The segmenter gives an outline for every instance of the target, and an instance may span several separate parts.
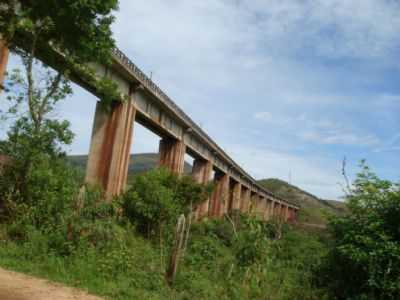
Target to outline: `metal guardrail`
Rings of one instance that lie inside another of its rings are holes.
[[[254,178],[253,178],[228,156],[223,149],[222,149],[213,141],[211,137],[200,128],[182,109],[179,108],[171,98],[163,92],[161,88],[155,83],[138,67],[118,48],[114,48],[113,51],[114,56],[118,58],[120,62],[134,74],[139,80],[141,84],[152,92],[158,97],[172,110],[196,131],[201,137],[205,139],[216,148],[217,148],[219,152],[223,154],[224,158],[228,159],[232,165],[233,165],[242,173],[249,178],[251,182],[268,195],[288,204],[298,207],[298,205],[289,202],[275,195],[258,184]]]

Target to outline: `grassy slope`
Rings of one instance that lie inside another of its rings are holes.
[[[327,218],[327,214],[341,214],[345,213],[345,206],[343,202],[331,200],[323,200],[299,188],[279,179],[267,179],[259,181],[263,186],[279,196],[285,199],[291,200],[302,207],[300,215],[300,221],[307,223],[325,225]]]

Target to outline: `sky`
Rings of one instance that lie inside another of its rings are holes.
[[[256,179],[279,178],[288,181],[322,198],[339,200],[343,195],[342,160],[346,157],[348,175],[353,178],[360,160],[364,159],[381,178],[400,181],[400,37],[400,1],[390,0],[206,0],[198,1],[170,0],[121,0],[113,30],[117,45],[147,74],[238,163]],[[71,154],[88,153],[96,98],[78,87],[74,87],[75,94],[58,108],[57,115],[70,121],[77,138],[68,150]],[[135,125],[132,153],[157,152],[158,138],[139,125]],[[5,135],[6,128],[0,126],[0,137]],[[19,64],[14,56],[9,67]]]

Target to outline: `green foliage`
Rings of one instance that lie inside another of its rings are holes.
[[[110,51],[114,45],[114,41],[112,38],[111,25],[114,20],[112,13],[118,6],[118,0],[90,0],[84,1],[72,0],[58,1],[54,0],[28,1],[21,1],[11,0],[0,5],[0,31],[5,39],[11,43],[17,41],[19,45],[27,43],[36,35],[40,34],[38,42],[46,45],[50,44],[75,61],[82,63],[93,61],[103,61],[109,59],[110,55]]]
[[[398,299],[400,295],[400,236],[399,232],[400,224],[400,186],[378,178],[363,162],[361,166],[362,169],[354,183],[347,198],[349,215],[344,217],[334,217],[329,225],[335,240],[322,273],[326,275],[322,284],[328,284],[336,297],[350,299]]]
[[[160,230],[166,225],[171,232],[171,226],[175,224],[180,214],[188,214],[193,207],[206,199],[211,192],[209,188],[200,184],[196,184],[191,177],[179,177],[164,169],[157,169],[144,175],[136,177],[131,187],[122,198],[124,212],[132,224],[136,225],[140,232],[150,235],[158,235]]]

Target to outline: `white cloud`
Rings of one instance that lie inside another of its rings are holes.
[[[359,136],[352,133],[337,131],[330,131],[326,132],[305,132],[299,135],[303,140],[307,141],[320,144],[331,145],[343,145],[364,146],[375,146],[379,144],[380,140],[376,137],[372,135],[363,136]]]
[[[272,178],[279,178],[288,181],[289,172],[292,176],[292,183],[305,190],[327,199],[338,199],[343,196],[339,184],[342,180],[340,173],[340,161],[331,162],[327,163],[324,159],[316,157],[305,157],[291,154],[286,152],[273,150],[252,145],[236,144],[225,145],[229,152],[245,170],[250,170],[251,174],[257,179]]]
[[[254,118],[257,120],[260,120],[265,122],[269,122],[273,120],[273,117],[271,113],[269,112],[258,112],[254,114]]]
[[[254,118],[259,121],[266,122],[275,125],[280,128],[285,125],[287,131],[293,133],[291,134],[305,141],[318,144],[333,145],[343,145],[366,146],[370,147],[380,145],[380,139],[373,134],[365,134],[357,132],[351,128],[351,125],[346,126],[337,122],[332,121],[326,118],[313,120],[304,113],[295,117],[291,117],[279,115],[273,115],[269,112],[258,112],[254,114]]]

